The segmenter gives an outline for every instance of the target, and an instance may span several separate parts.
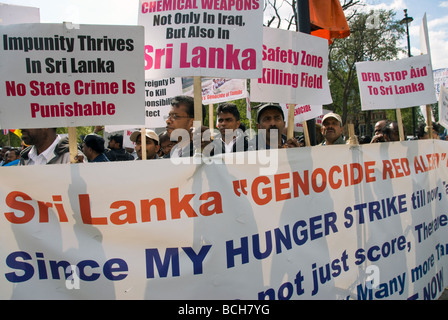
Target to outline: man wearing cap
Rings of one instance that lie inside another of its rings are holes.
[[[338,114],[330,112],[330,113],[325,114],[322,120],[322,126],[321,131],[324,139],[321,145],[345,144],[345,140],[343,134],[342,118]]]
[[[146,159],[149,160],[154,159],[158,159],[158,152],[160,147],[159,144],[159,137],[153,130],[149,129],[145,129],[146,151]],[[139,130],[133,132],[130,137],[130,140],[135,143],[135,150],[138,156],[136,160],[142,160],[142,142],[141,131]]]
[[[300,147],[297,139],[291,139],[287,140],[287,138],[283,133],[286,126],[284,119],[284,114],[280,105],[267,103],[259,107],[257,113],[257,127],[259,131],[258,135],[250,141],[250,149],[259,150],[275,148]]]

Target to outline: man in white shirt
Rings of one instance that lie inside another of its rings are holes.
[[[213,144],[214,149],[210,151],[211,155],[222,153],[229,153],[234,152],[247,151],[248,147],[248,139],[245,133],[240,129],[240,114],[236,105],[231,103],[225,103],[217,107],[217,127],[220,132],[220,136],[214,139]]]
[[[60,136],[56,134],[56,128],[40,128],[38,129],[22,129],[22,139],[29,147],[25,148],[21,153],[21,157],[19,165],[38,165],[55,164],[70,163],[70,157],[68,137],[61,138]],[[82,154],[80,151],[77,152]]]

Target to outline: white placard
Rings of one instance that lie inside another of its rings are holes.
[[[134,123],[144,123],[144,82],[143,28],[139,26],[111,26],[56,24],[19,24],[21,25],[0,26],[0,110],[0,125],[15,128],[64,127]]]
[[[225,0],[221,1],[195,0],[183,2],[173,1],[149,1],[139,0],[138,24],[145,26],[145,79],[186,76],[198,76],[239,78],[244,79],[261,75],[261,56],[262,36],[263,2],[258,0],[240,1]]]
[[[332,102],[327,76],[328,56],[328,40],[302,33],[265,27],[263,33],[263,72],[262,77],[255,79],[251,79],[250,84],[251,101],[266,102],[271,102],[293,104],[328,104]]]
[[[436,101],[434,90],[433,74],[430,60],[428,55],[419,55],[421,56],[412,57],[399,60],[391,61],[360,62],[356,64],[358,80],[361,97],[362,110],[387,109],[392,109],[410,107],[435,103]]]

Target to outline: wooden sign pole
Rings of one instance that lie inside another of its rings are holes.
[[[141,144],[142,160],[146,160],[147,158],[146,141],[146,128],[144,127],[142,128],[141,129]]]
[[[76,127],[68,127],[69,146],[70,158],[70,163],[76,163],[75,157],[76,157],[78,153],[77,138],[77,134]]]
[[[426,124],[428,128],[428,133],[429,139],[433,139],[433,133],[432,116],[432,110],[430,105],[426,105],[426,115],[427,121],[426,119]]]
[[[398,123],[399,135],[400,141],[404,141],[405,140],[404,133],[402,117],[401,113],[401,109],[396,109],[397,123]]]
[[[288,109],[287,128],[287,140],[292,139],[294,136],[294,118],[295,104],[288,104]],[[280,132],[279,134],[281,134]]]

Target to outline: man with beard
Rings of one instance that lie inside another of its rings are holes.
[[[343,129],[341,117],[335,113],[327,113],[322,120],[322,129],[321,129],[324,139],[321,145],[326,145],[345,144],[345,140],[343,134]]]
[[[285,129],[286,125],[283,111],[280,105],[276,104],[264,104],[258,108],[257,115],[257,123],[258,133],[256,137],[251,140],[249,150],[257,150],[281,148],[299,147],[298,139],[291,139],[287,140],[287,138],[283,133]]]

